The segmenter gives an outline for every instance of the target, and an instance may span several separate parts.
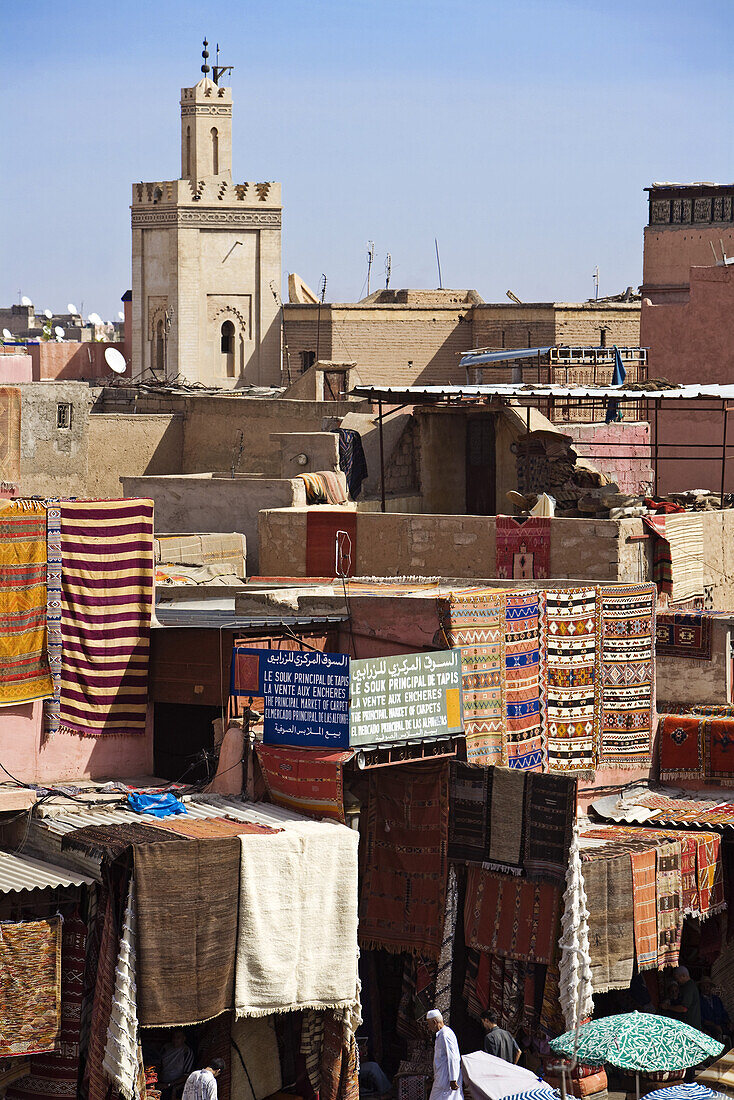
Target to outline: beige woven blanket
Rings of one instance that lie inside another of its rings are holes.
[[[236,958],[235,1009],[237,1017],[265,1015],[278,1012],[347,1007],[355,1002],[357,986],[357,832],[334,822],[300,821],[285,823],[283,832],[273,836],[242,835],[239,918]]]

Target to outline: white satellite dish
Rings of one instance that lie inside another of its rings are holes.
[[[61,338],[65,335],[65,331],[61,326],[56,326],[54,330],[56,337]]]
[[[88,315],[88,321],[95,325],[102,323],[100,316],[95,312]]]
[[[7,328],[3,328],[2,333],[4,341],[5,340],[13,341],[13,336],[11,332]]]
[[[26,296],[22,296],[21,300],[21,304],[24,306],[29,307],[27,306],[32,306],[32,301]]]
[[[120,321],[124,321],[124,314],[122,311],[118,311],[118,318]]]
[[[110,347],[105,350],[104,355],[105,361],[112,371],[118,374],[125,373],[127,364],[124,357],[120,351],[115,348]]]
[[[77,315],[78,311],[75,305],[71,303],[68,303],[67,308],[69,314],[73,315]]]
[[[51,310],[47,309],[46,308],[43,312],[44,317],[49,320],[53,319],[53,314]]]

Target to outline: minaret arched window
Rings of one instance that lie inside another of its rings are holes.
[[[186,177],[191,178],[191,127],[187,125],[186,134]]]
[[[164,375],[165,369],[164,336],[164,327],[163,320],[158,320],[156,327],[154,346],[154,369]]]
[[[213,175],[219,175],[219,144],[218,131],[216,127],[211,128],[212,157]]]
[[[224,363],[224,374],[228,377],[235,377],[235,328],[232,321],[226,319],[221,326],[221,352]]]

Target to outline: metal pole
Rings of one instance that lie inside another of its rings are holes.
[[[320,362],[319,361],[320,347],[320,330],[321,308],[322,303],[319,299],[317,318],[317,330],[316,353],[316,363]]]
[[[653,402],[654,406],[654,440],[653,463],[653,473],[654,477],[653,484],[653,497],[657,500],[658,490],[658,409],[659,401],[656,397]]]
[[[381,512],[386,513],[385,486],[384,449],[383,426],[382,400],[378,398],[378,413],[379,435],[380,471],[381,503]]]
[[[723,427],[723,439],[722,452],[721,475],[721,493],[720,508],[724,508],[725,477],[726,467],[727,431],[728,416],[726,403],[722,399]]]

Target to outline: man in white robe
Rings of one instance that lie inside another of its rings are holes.
[[[460,1054],[457,1040],[455,1034],[443,1021],[442,1015],[437,1009],[429,1011],[426,1018],[429,1026],[435,1035],[434,1054],[434,1077],[430,1100],[463,1100],[462,1076]]]

